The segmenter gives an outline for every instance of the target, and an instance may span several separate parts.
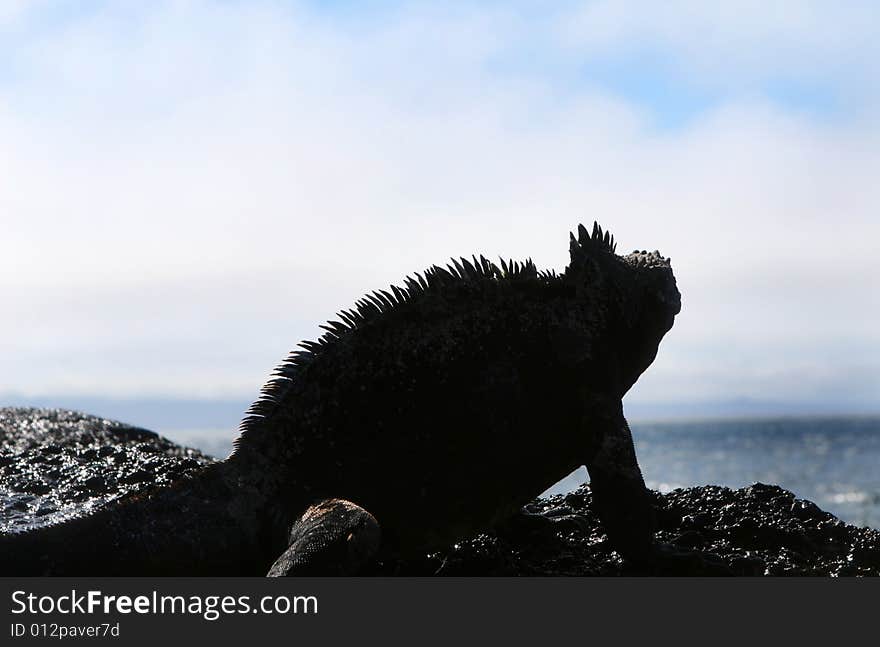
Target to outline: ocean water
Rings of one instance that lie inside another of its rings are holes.
[[[808,499],[850,524],[880,528],[880,417],[838,417],[834,418],[781,418],[777,419],[635,423],[631,425],[639,461],[647,484],[650,488],[665,492],[681,487],[709,484],[740,487],[757,482],[777,484],[795,493],[798,498]],[[586,470],[580,470],[549,490],[554,493],[567,491],[587,479]]]
[[[793,418],[664,422],[635,422],[631,425],[639,461],[648,487],[666,492],[679,487],[710,484],[741,487],[757,482],[777,484],[792,491],[800,498],[808,499],[850,524],[880,528],[880,417],[836,417],[832,418]],[[230,450],[234,433],[226,431],[185,430],[160,432],[173,440],[199,448],[215,456],[224,457]],[[546,494],[570,491],[589,479],[583,467],[548,490]]]

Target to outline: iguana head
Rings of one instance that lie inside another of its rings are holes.
[[[620,361],[621,395],[626,392],[654,359],[661,339],[672,326],[675,317],[681,310],[681,297],[668,259],[657,252],[636,251],[626,256],[615,255],[616,245],[612,236],[595,222],[591,234],[582,224],[578,228],[578,235],[570,234],[571,261],[561,279],[574,289],[576,297],[587,302],[603,304],[605,323],[616,340]]]

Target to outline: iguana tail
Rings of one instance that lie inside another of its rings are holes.
[[[276,556],[266,552],[271,548],[261,545],[262,529],[242,516],[256,515],[256,511],[242,504],[242,495],[231,486],[227,466],[216,464],[172,487],[132,496],[96,513],[76,518],[49,527],[11,535],[0,535],[0,576],[75,576],[264,574]]]

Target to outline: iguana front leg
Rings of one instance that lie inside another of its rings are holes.
[[[631,432],[622,411],[622,404],[618,402],[593,412],[589,419],[590,432],[593,439],[586,464],[589,473],[594,507],[614,548],[626,559],[642,562],[650,560],[654,552],[653,537],[655,526],[655,513],[636,458]]]
[[[368,511],[345,499],[327,499],[310,506],[291,527],[289,538],[289,547],[276,561],[267,573],[268,577],[295,576],[355,575],[376,556],[381,542],[381,530],[376,520]]]
[[[686,549],[654,541],[655,514],[650,493],[645,486],[635,454],[631,433],[622,411],[622,404],[618,404],[590,417],[590,421],[595,440],[591,456],[586,465],[590,475],[594,506],[613,546],[624,558],[655,575],[732,575],[733,573],[717,555]]]

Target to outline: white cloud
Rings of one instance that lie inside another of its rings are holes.
[[[684,295],[684,311],[635,396],[645,398],[736,396],[812,397],[825,384],[844,385],[849,374],[866,398],[880,391],[877,381],[880,308],[874,285],[880,151],[875,112],[864,112],[849,122],[815,122],[752,98],[729,102],[675,133],[652,132],[643,109],[586,87],[561,89],[554,80],[531,73],[492,73],[498,54],[516,47],[523,26],[506,13],[405,11],[391,23],[359,28],[271,4],[240,4],[166,3],[132,18],[117,8],[96,12],[29,42],[15,57],[24,73],[0,88],[0,287],[11,316],[0,321],[0,391],[249,395],[286,351],[358,295],[453,255],[476,253],[535,258],[541,265],[564,266],[568,229],[595,217],[614,232],[622,248],[658,248],[671,257]],[[690,34],[667,28],[669,42],[686,42]],[[630,26],[615,38],[636,38]]]

